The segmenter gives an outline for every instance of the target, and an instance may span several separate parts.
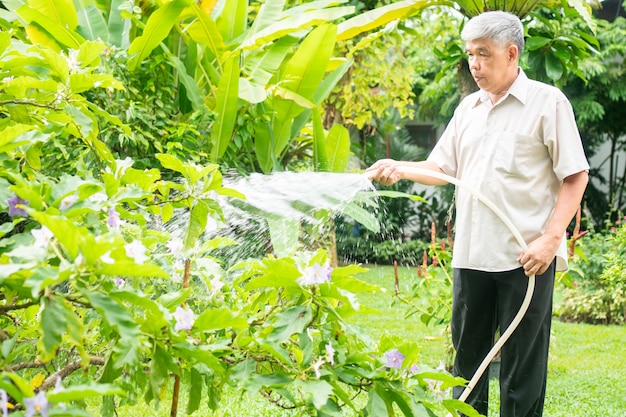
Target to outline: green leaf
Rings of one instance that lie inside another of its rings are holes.
[[[247,23],[247,18],[248,0],[231,0],[223,3],[224,6],[222,12],[217,20],[217,26],[224,40],[230,43],[239,36],[244,33]]]
[[[181,13],[185,7],[189,6],[191,0],[174,0],[165,3],[158,9],[149,16],[148,20],[141,36],[135,38],[128,49],[128,53],[131,57],[128,62],[128,67],[131,71],[136,69],[141,63],[167,36],[175,23],[179,20]]]
[[[326,139],[322,123],[321,113],[317,107],[312,110],[313,132],[313,162],[315,171],[325,172],[329,170],[329,165],[326,151],[327,151],[325,143]]]
[[[549,44],[553,40],[548,38],[539,36],[531,36],[526,40],[525,44],[525,48],[529,51],[533,51],[541,48]]]
[[[342,22],[338,25],[337,40],[344,40],[353,38],[364,32],[372,30],[385,25],[394,20],[405,18],[428,6],[432,6],[440,2],[429,0],[406,0],[376,8],[357,15]]]
[[[211,130],[211,161],[215,163],[220,159],[227,149],[230,142],[237,115],[238,105],[239,73],[240,75],[239,60],[239,54],[233,54],[226,62],[224,70],[218,85],[216,106],[214,110],[216,118]]]
[[[181,174],[185,174],[186,169],[184,163],[175,156],[170,154],[161,154],[163,153],[155,155],[163,167],[172,170]]]
[[[254,49],[260,46],[269,44],[274,41],[286,35],[296,32],[330,21],[339,19],[347,15],[354,13],[354,7],[337,7],[332,9],[314,10],[294,16],[289,17],[276,22],[255,33],[250,32],[245,40],[239,45],[237,49]]]
[[[72,0],[29,0],[28,3],[32,8],[40,12],[45,16],[46,16],[59,25],[63,25],[72,30],[76,29],[78,22],[76,11]]]
[[[274,146],[273,133],[267,121],[263,120],[257,124],[255,129],[254,144],[255,154],[258,162],[262,170],[266,174],[270,172],[274,164],[275,157],[273,151]]]
[[[126,0],[111,0],[108,17],[108,24],[109,42],[113,45],[123,48],[128,48],[130,41],[129,36],[132,25],[132,21],[129,19],[124,19],[122,16],[121,6],[129,2]]]
[[[311,101],[320,83],[323,78],[335,45],[336,26],[327,24],[314,29],[305,39],[286,65],[279,82],[282,88],[293,92],[307,100]],[[273,121],[274,142],[274,154],[279,156],[290,141],[292,119],[303,111],[303,107],[291,100],[282,100],[277,97],[274,101],[275,117]]]
[[[189,75],[183,62],[177,57],[172,55],[168,55],[168,62],[177,70],[178,80],[184,85],[186,94],[192,105],[194,110],[198,110],[202,108],[204,104],[202,94],[194,78]]]
[[[269,228],[272,247],[277,257],[283,257],[292,256],[299,246],[298,242],[300,235],[300,224],[298,220],[284,218],[274,219],[266,218]]]
[[[334,393],[333,387],[327,382],[323,380],[307,380],[303,381],[297,380],[294,385],[301,389],[305,396],[311,398],[311,401],[316,409],[321,409],[327,402],[329,398]]]
[[[76,401],[88,398],[116,395],[126,396],[126,391],[121,388],[111,384],[100,384],[92,382],[88,384],[76,385],[65,387],[61,390],[54,390],[48,393],[47,394],[47,399],[51,402],[55,403]]]
[[[101,39],[104,43],[108,43],[109,39],[109,33],[106,21],[105,21],[104,17],[98,8],[94,5],[88,5],[90,6],[78,9],[78,22],[77,32],[87,39],[94,41]]]
[[[386,402],[383,398],[379,392],[380,391],[385,392],[380,388],[378,383],[375,383],[373,388],[369,390],[368,395],[368,402],[366,406],[366,409],[369,416],[384,417],[389,416],[388,410],[388,406]]]
[[[191,210],[189,221],[183,240],[185,251],[195,246],[196,242],[200,236],[205,230],[209,213],[209,208],[205,202],[201,200],[197,200],[196,203]]]
[[[116,329],[120,336],[133,340],[139,336],[139,328],[132,316],[124,307],[106,295],[98,293],[83,291],[83,294],[86,296],[93,307],[112,328]]]
[[[214,56],[217,60],[219,65],[221,66],[221,55],[225,49],[225,45],[222,36],[219,31],[215,22],[211,17],[194,2],[191,3],[191,10],[196,14],[196,20],[185,29],[189,35],[195,42],[208,46]]]
[[[559,58],[552,54],[546,54],[545,59],[545,67],[546,73],[551,80],[559,81],[563,75],[564,69],[563,64]]]
[[[44,300],[44,307],[41,316],[41,331],[42,335],[39,341],[38,346],[40,352],[41,360],[47,362],[55,358],[57,349],[61,345],[63,336],[65,333],[67,324],[65,307],[61,299],[56,297],[50,297]]]
[[[329,131],[325,141],[328,170],[332,172],[344,172],[348,165],[350,154],[350,139],[348,130],[342,125],[334,124]]]
[[[232,311],[225,307],[222,307],[217,309],[211,309],[203,311],[197,318],[194,323],[194,330],[203,331],[208,331],[233,328],[234,329],[244,329],[248,327],[247,321],[242,317],[237,317]]]
[[[76,226],[73,222],[63,217],[49,215],[45,213],[31,211],[30,215],[39,222],[42,226],[46,226],[53,234],[55,238],[59,241],[68,252],[72,259],[74,259],[78,256],[80,244],[83,239],[82,234],[87,232],[86,230]]]
[[[304,305],[300,305],[289,308],[279,313],[276,322],[272,324],[273,329],[269,336],[267,337],[268,341],[281,343],[289,339],[292,335],[301,333],[309,324],[313,316],[310,306]]]
[[[378,233],[380,230],[380,225],[374,213],[371,212],[362,208],[352,203],[348,203],[342,210],[342,214],[346,216],[351,218],[361,224],[361,225],[374,233]]]
[[[27,22],[32,24],[33,23],[40,26],[52,40],[56,41],[70,48],[78,49],[81,43],[82,43],[86,40],[76,32],[64,24],[56,22],[46,15],[39,11],[27,6],[23,6],[17,10],[17,14]]]

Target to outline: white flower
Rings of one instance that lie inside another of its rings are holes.
[[[304,285],[312,285],[319,284],[330,281],[330,277],[332,269],[327,265],[321,265],[317,263],[313,265],[308,267],[302,272],[302,276],[296,280],[299,284]]]
[[[111,264],[115,263],[115,261],[111,256],[111,252],[109,251],[107,252],[101,256],[100,255],[100,259],[103,263],[107,264]]]
[[[60,204],[60,208],[61,210],[65,210],[74,204],[78,201],[78,196],[74,195],[71,195],[64,197]]]
[[[134,162],[130,157],[128,157],[123,160],[119,160],[119,159],[116,160],[116,164],[117,168],[115,174],[116,174],[116,178],[118,178],[122,177],[127,169],[127,168],[132,167],[132,166]]]
[[[118,289],[119,289],[123,288],[125,284],[125,280],[119,277],[118,277],[116,278],[115,279],[115,283]]]
[[[195,319],[195,315],[192,310],[187,310],[179,305],[173,314],[174,319],[175,317],[176,323],[174,329],[175,331],[182,330],[190,330],[193,326]]]
[[[101,192],[97,192],[89,197],[88,200],[95,203],[103,202],[108,200],[108,196],[105,193]]]
[[[24,403],[26,410],[24,416],[27,417],[31,417],[38,413],[45,417],[47,417],[49,412],[50,406],[44,391],[39,391],[34,397],[24,398]]]
[[[328,361],[331,365],[335,365],[334,358],[335,353],[335,349],[333,348],[331,343],[330,342],[326,344],[325,348],[326,352],[326,356]]]
[[[179,255],[183,253],[184,247],[183,241],[180,239],[171,239],[166,245],[168,252],[174,255]]]
[[[225,284],[221,281],[219,277],[214,277],[210,282],[212,286],[215,290],[218,293]]]
[[[124,246],[126,253],[128,257],[133,259],[137,264],[142,264],[150,258],[146,254],[147,249],[140,240],[134,240],[133,242],[129,243]]]
[[[50,242],[54,236],[50,230],[45,226],[40,229],[35,229],[31,230],[31,233],[35,239],[34,246],[38,248],[46,248],[49,246]]]
[[[78,72],[80,69],[81,62],[78,61],[78,56],[79,52],[78,50],[70,49],[67,56],[62,52],[62,54],[66,59],[70,72]]]
[[[321,374],[320,370],[322,366],[324,363],[323,359],[320,357],[313,365],[313,369],[317,378],[320,378]]]

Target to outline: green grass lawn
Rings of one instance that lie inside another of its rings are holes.
[[[554,319],[546,403],[544,417],[626,417],[626,326],[599,326],[561,322]],[[416,341],[420,347],[421,363],[434,367],[446,358],[449,337],[443,327],[426,326],[416,317],[406,318],[407,306],[394,301],[394,272],[392,267],[371,267],[369,272],[358,277],[368,282],[377,284],[387,290],[383,293],[369,294],[360,297],[361,304],[376,308],[381,314],[362,316],[353,319],[349,322],[376,340],[384,332]],[[258,395],[240,394],[227,390],[222,397],[220,410],[214,413],[202,408],[193,416],[212,417],[296,417],[300,414],[276,408]],[[164,400],[158,409],[119,409],[117,415],[129,417],[169,416],[169,400]],[[416,271],[400,267],[400,291],[407,294]],[[498,389],[497,380],[491,379],[491,392],[490,416],[498,416]],[[184,415],[185,393],[182,392],[180,416]],[[353,415],[346,413],[346,417]]]
[[[548,382],[544,417],[626,417],[626,326],[603,326],[560,322],[556,317],[553,323],[553,333],[549,365]],[[387,332],[417,340],[422,349],[422,359],[425,364],[435,366],[446,356],[447,336],[442,327],[426,327],[415,317],[408,319],[404,318],[406,307],[399,303],[393,303],[394,272],[392,267],[376,267],[360,278],[379,285],[387,289],[386,294],[373,296],[363,300],[363,304],[371,305],[379,310],[382,314],[358,319],[356,323],[376,336]],[[400,291],[408,291],[416,271],[400,267],[399,271],[400,281]],[[490,416],[498,416],[498,387],[497,380],[493,379],[491,383],[491,397]]]

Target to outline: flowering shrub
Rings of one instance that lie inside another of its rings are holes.
[[[97,72],[103,44],[85,41],[79,49],[61,53],[44,46],[32,46],[7,31],[0,32],[0,92],[0,211],[3,219],[0,228],[0,407],[4,413],[15,409],[27,415],[86,416],[84,400],[98,401],[101,416],[113,416],[122,405],[164,400],[171,379],[188,391],[187,413],[195,412],[203,401],[212,409],[218,409],[222,388],[229,384],[242,391],[260,392],[279,406],[302,409],[302,414],[335,415],[346,406],[366,415],[393,415],[395,406],[406,416],[459,411],[476,416],[471,407],[452,399],[437,401],[428,393],[433,380],[447,387],[463,383],[442,371],[416,369],[418,354],[416,344],[385,337],[372,346],[350,331],[343,319],[369,310],[356,299],[359,292],[379,290],[356,277],[364,269],[355,265],[329,269],[330,256],[324,251],[298,252],[285,256],[268,255],[224,268],[212,254],[234,242],[208,234],[223,219],[216,195],[244,198],[235,190],[224,188],[218,165],[197,166],[167,154],[155,155],[162,168],[135,169],[133,159],[117,159],[99,138],[101,119],[127,130],[121,122],[86,100],[82,93],[93,88],[124,88],[117,80]],[[164,227],[173,219],[185,218],[183,229],[170,232]],[[172,397],[172,414],[176,414],[177,396]],[[353,400],[360,393],[367,400],[362,404]]]

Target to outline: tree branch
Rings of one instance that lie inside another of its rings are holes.
[[[38,389],[41,391],[46,391],[53,387],[59,378],[63,379],[75,371],[82,368],[82,364],[81,360],[76,360],[62,368],[48,377],[44,381]],[[105,359],[98,357],[91,357],[89,361],[89,365],[103,366],[105,363]]]

